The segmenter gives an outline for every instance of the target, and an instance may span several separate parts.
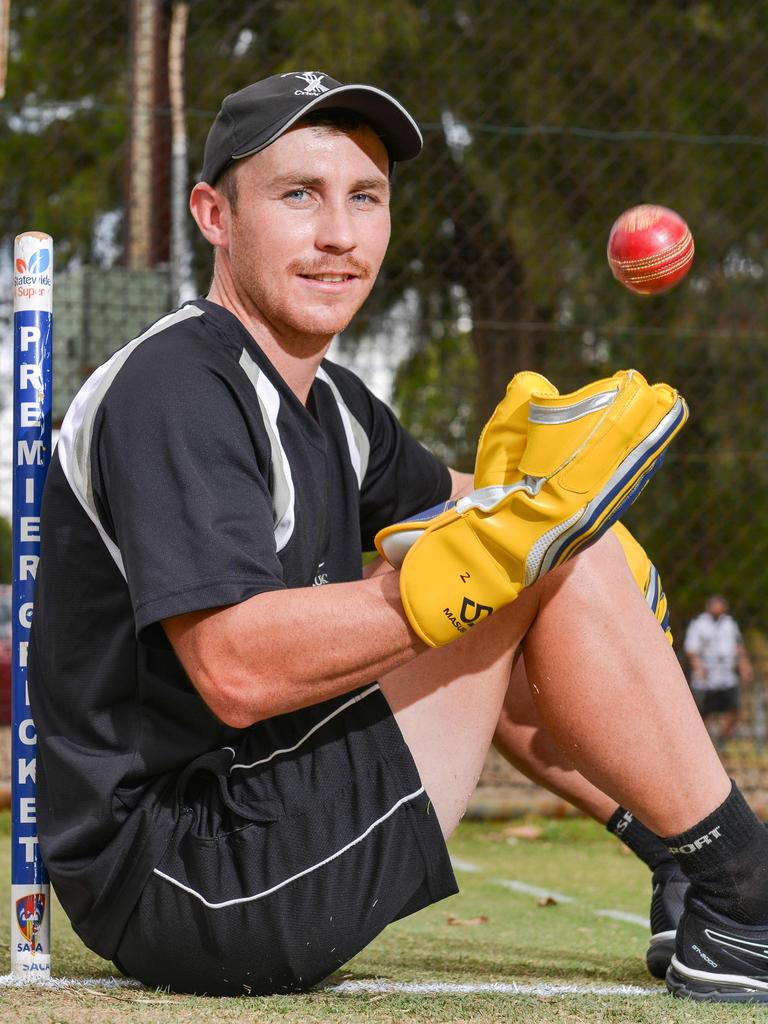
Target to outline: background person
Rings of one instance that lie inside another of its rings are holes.
[[[684,647],[690,666],[690,685],[699,710],[707,726],[714,717],[717,722],[715,732],[719,744],[724,745],[733,734],[740,717],[740,684],[750,684],[753,678],[753,669],[737,622],[729,613],[728,603],[722,595],[714,594],[706,600],[705,610],[689,623],[685,636]]]

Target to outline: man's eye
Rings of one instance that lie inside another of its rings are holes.
[[[303,188],[296,188],[287,193],[286,194],[285,198],[295,201],[301,201],[308,197],[309,194],[307,189]]]
[[[367,193],[357,193],[352,196],[353,201],[362,205],[369,203],[374,203],[378,202],[377,197]]]

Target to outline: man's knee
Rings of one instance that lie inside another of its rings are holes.
[[[583,550],[564,564],[546,575],[530,589],[536,590],[539,603],[544,602],[565,588],[581,590],[588,582],[606,580],[617,586],[634,585],[622,547],[615,535],[609,531],[594,544]]]

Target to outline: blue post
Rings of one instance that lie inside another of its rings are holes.
[[[51,453],[52,367],[52,289],[53,267],[52,238],[40,232],[26,232],[15,239],[13,301],[14,325],[13,487],[12,592],[13,624],[12,698],[11,973],[27,980],[50,977],[50,886],[38,845],[35,794],[36,762],[36,736],[31,714],[27,682],[27,653],[34,601],[34,586],[40,550],[40,515],[42,492]]]

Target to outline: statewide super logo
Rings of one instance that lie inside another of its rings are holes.
[[[36,892],[27,895],[16,901],[16,921],[22,935],[32,951],[36,951],[39,945],[37,938],[44,918],[46,906],[46,897],[44,893]]]
[[[49,295],[52,284],[51,250],[49,246],[42,246],[32,251],[31,255],[16,256],[13,282],[16,299],[30,303],[42,301]]]
[[[50,251],[46,248],[42,248],[33,253],[27,261],[22,258],[16,258],[16,270],[18,274],[23,275],[29,274],[34,275],[43,273],[48,269],[50,262]]]

